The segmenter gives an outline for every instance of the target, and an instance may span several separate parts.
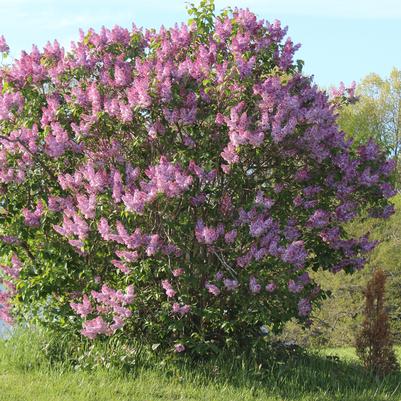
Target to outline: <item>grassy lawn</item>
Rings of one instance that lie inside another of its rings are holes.
[[[244,359],[225,359],[193,366],[170,364],[135,369],[132,373],[124,373],[114,370],[74,371],[64,366],[50,368],[29,346],[29,342],[22,347],[17,347],[11,342],[0,341],[0,401],[154,401],[186,400],[235,401],[259,400],[264,401],[348,401],[401,400],[401,374],[391,376],[382,381],[366,374],[357,363],[353,349],[349,348],[327,350],[311,353],[295,360],[259,367]],[[327,359],[327,355],[338,355],[340,360]],[[401,359],[401,348],[398,354]]]

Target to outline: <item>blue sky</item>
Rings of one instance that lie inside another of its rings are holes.
[[[358,81],[370,72],[376,72],[385,77],[393,67],[401,68],[401,0],[230,0],[216,0],[216,6],[218,10],[227,6],[248,7],[260,17],[269,20],[280,19],[284,25],[289,25],[289,34],[294,41],[303,44],[296,57],[305,60],[305,72],[315,76],[315,81],[324,88],[343,80],[346,84],[354,80]],[[50,39],[57,39],[68,48],[70,41],[78,38],[78,28],[98,28],[104,25],[110,27],[116,24],[129,28],[134,21],[138,26],[149,27],[170,26],[174,23],[187,20],[184,0],[5,0],[0,0],[0,34],[4,34],[12,50],[12,55],[17,57],[21,50],[31,48],[32,43],[42,46]]]

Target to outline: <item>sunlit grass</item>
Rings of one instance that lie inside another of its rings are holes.
[[[34,336],[29,337],[25,335],[16,340],[0,341],[0,401],[154,401],[187,400],[234,401],[261,400],[268,401],[382,401],[389,400],[399,401],[401,397],[401,374],[396,374],[380,380],[363,371],[352,348],[341,348],[312,351],[303,356],[293,357],[286,361],[259,365],[246,356],[231,357],[227,354],[221,356],[212,361],[193,363],[184,360],[153,364],[138,357],[138,363],[131,370],[123,371],[113,368],[108,369],[100,368],[92,370],[76,370],[67,364],[60,362],[50,366]],[[338,356],[339,358],[327,358],[327,356]],[[401,348],[397,353],[401,358]]]

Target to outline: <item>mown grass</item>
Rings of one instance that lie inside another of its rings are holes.
[[[235,357],[225,354],[212,361],[193,363],[183,360],[162,363],[150,360],[144,361],[138,356],[138,364],[129,370],[97,368],[92,370],[75,370],[69,363],[61,362],[50,364],[44,355],[35,336],[24,334],[5,341],[0,341],[0,401],[157,401],[183,400],[190,401],[200,400],[221,401],[313,401],[362,401],[401,400],[401,374],[396,374],[381,380],[366,373],[357,362],[354,351],[350,348],[310,352],[305,355],[290,358],[285,361],[260,365],[245,355]],[[340,359],[327,359],[327,355],[337,355]],[[401,348],[398,354],[401,360]]]

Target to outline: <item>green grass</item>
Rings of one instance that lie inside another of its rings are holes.
[[[264,367],[256,364],[248,358],[223,356],[214,361],[189,365],[187,362],[155,363],[138,363],[137,367],[126,373],[118,370],[99,368],[92,371],[76,371],[64,363],[57,363],[50,366],[39,347],[34,337],[19,336],[8,341],[0,341],[0,401],[158,401],[182,400],[238,401],[256,400],[265,401],[352,401],[401,400],[401,374],[393,375],[381,380],[366,374],[358,364],[353,348],[331,349],[312,353],[280,363],[268,364]],[[326,355],[338,355],[341,361],[328,360]],[[401,359],[401,348],[398,355]]]

